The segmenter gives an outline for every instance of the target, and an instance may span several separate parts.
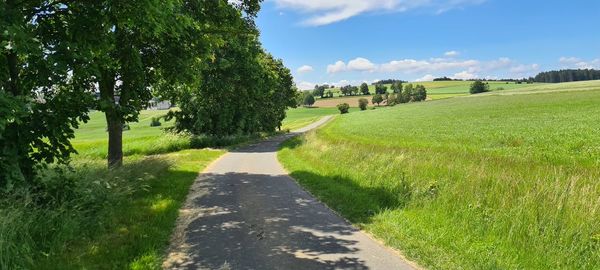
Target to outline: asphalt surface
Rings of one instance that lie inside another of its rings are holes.
[[[278,269],[415,269],[394,251],[383,246],[352,226],[301,188],[286,172],[277,159],[277,150],[283,141],[324,124],[331,117],[325,117],[319,121],[292,133],[274,138],[227,153],[208,167],[195,182],[181,211],[166,261],[162,264],[165,269],[255,269],[259,270]]]

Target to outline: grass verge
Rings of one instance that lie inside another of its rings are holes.
[[[531,92],[527,95],[488,95],[450,99],[407,105],[340,116],[320,130],[286,142],[279,153],[279,158],[291,175],[316,196],[354,223],[421,264],[434,269],[600,269],[600,181],[600,125],[598,121],[600,93],[597,82],[576,84],[562,84],[540,87],[540,93]],[[583,87],[589,91],[570,91],[573,87],[578,90]]]
[[[69,198],[60,201],[51,206],[41,207],[31,203],[26,197],[3,200],[0,211],[3,218],[0,224],[0,269],[160,269],[163,254],[178,215],[178,211],[199,171],[223,153],[223,151],[204,150],[186,150],[169,154],[153,156],[131,156],[126,158],[124,167],[110,172],[105,169],[105,161],[100,159],[78,159],[74,165],[75,171],[71,176],[75,180]]]

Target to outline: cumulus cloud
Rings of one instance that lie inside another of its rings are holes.
[[[484,75],[490,76],[490,74],[496,76],[515,77],[525,77],[534,75],[541,67],[537,64],[523,64],[509,58],[503,57],[497,59],[491,60],[461,59],[457,58],[433,58],[421,60],[415,59],[408,59],[394,60],[382,63],[374,63],[365,58],[359,57],[346,63],[340,60],[333,64],[328,65],[327,72],[331,74],[345,72],[358,71],[374,73],[393,74],[400,73],[405,75],[424,76],[417,80],[424,81],[428,81],[433,79],[433,73],[440,76],[444,75],[458,79],[472,79]],[[600,59],[596,62],[600,65]],[[454,76],[450,76],[446,74],[454,74]],[[589,63],[594,64],[591,60]]]
[[[463,71],[458,73],[457,73],[452,76],[451,77],[451,78],[456,79],[468,80],[469,79],[474,79],[478,77],[476,74],[470,73],[467,71]]]
[[[300,90],[309,90],[314,88],[315,84],[310,82],[302,81],[298,82],[296,82],[296,87]]]
[[[436,77],[430,74],[428,74],[424,76],[415,80],[417,82],[424,82],[433,81]]]
[[[510,68],[510,72],[517,75],[521,75],[525,76],[528,75],[532,75],[532,73],[537,72],[539,69],[540,68],[538,64],[532,64],[530,65],[520,65],[514,66]]]
[[[484,3],[487,0],[351,0],[329,0],[325,1],[321,0],[273,0],[280,9],[297,11],[308,15],[308,19],[302,22],[307,25],[316,26],[325,25],[337,22],[365,13],[381,11],[394,12],[403,12],[416,9],[427,9],[433,11],[433,13],[441,13],[456,8],[460,8],[469,5]]]
[[[337,73],[345,71],[373,71],[378,67],[366,58],[359,57],[349,61],[347,65],[345,62],[340,60],[333,64],[327,65],[327,73]]]
[[[350,61],[349,62],[347,66],[347,69],[353,71],[371,71],[375,69],[377,67],[370,60],[363,58],[360,57]]]
[[[443,54],[447,57],[455,57],[459,55],[460,53],[456,51],[448,51]]]
[[[600,58],[591,60],[585,60],[575,57],[561,57],[558,62],[563,66],[561,67],[565,68],[589,69],[600,68]]]
[[[327,68],[327,73],[336,73],[344,71],[347,69],[345,62],[344,62],[340,60],[333,64],[328,65]]]
[[[401,60],[395,60],[382,64],[380,68],[381,72],[399,72],[414,73],[427,72],[440,71],[459,68],[465,68],[474,67],[478,66],[480,62],[476,60],[460,60],[438,59],[423,60],[407,59]]]
[[[298,73],[308,73],[314,71],[313,67],[308,65],[304,65],[300,67],[297,70]]]

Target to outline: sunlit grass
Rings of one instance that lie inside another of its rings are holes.
[[[287,112],[287,117],[284,119],[282,127],[283,130],[294,130],[305,126],[309,124],[318,120],[324,116],[330,115],[339,114],[339,110],[335,107],[317,108],[318,107],[308,108],[301,107],[294,109],[289,109]],[[358,109],[352,107],[350,111],[358,111]]]
[[[600,155],[600,81],[538,86],[527,95],[503,94],[462,97],[400,106],[339,116],[324,128],[288,142],[280,152],[280,158],[285,166],[298,181],[334,209],[358,225],[425,266],[438,269],[600,269]]]

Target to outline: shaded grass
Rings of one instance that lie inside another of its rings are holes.
[[[74,165],[76,182],[74,195],[71,199],[51,208],[36,206],[24,200],[9,200],[0,210],[5,218],[0,224],[1,240],[0,251],[0,269],[160,269],[163,254],[178,214],[178,210],[187,195],[189,187],[201,169],[224,152],[222,151],[200,150],[188,150],[170,154],[144,157],[140,156],[127,157],[123,168],[108,172],[102,159],[78,159]]]
[[[598,87],[598,82],[540,86],[540,91],[561,90],[567,92],[458,98],[399,106],[391,108],[340,116],[322,129],[285,143],[279,155],[284,165],[299,182],[331,207],[356,224],[423,265],[436,269],[600,269],[600,168],[600,121],[598,123],[600,90],[567,91],[573,89]]]
[[[54,198],[52,194],[44,196],[50,199],[51,205],[40,205],[34,202],[35,197],[41,195],[25,192],[10,198],[0,198],[0,269],[161,269],[162,257],[181,205],[199,171],[226,151],[200,150],[183,150],[193,148],[216,147],[230,147],[263,138],[266,134],[217,138],[206,136],[195,136],[165,133],[163,129],[172,126],[172,122],[162,122],[162,127],[150,127],[151,118],[165,115],[168,111],[141,111],[140,122],[128,123],[130,130],[124,131],[124,142],[125,165],[116,171],[107,171],[106,166],[107,136],[104,115],[100,112],[92,112],[90,121],[77,130],[73,144],[80,154],[73,157],[72,171],[55,179],[57,194],[67,194],[64,199]],[[322,110],[306,111],[300,109],[289,112],[287,121],[299,128],[324,115],[333,114],[334,110]]]

